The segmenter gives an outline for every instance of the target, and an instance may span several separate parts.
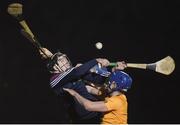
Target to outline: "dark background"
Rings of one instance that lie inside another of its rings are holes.
[[[148,63],[154,62],[163,58],[169,55],[173,57],[176,63],[176,69],[171,75],[167,76],[149,70],[129,69],[124,70],[129,73],[133,79],[133,85],[131,90],[127,93],[129,104],[129,114],[128,123],[180,123],[179,115],[180,111],[180,102],[179,85],[180,81],[179,72],[179,61],[180,49],[178,43],[180,40],[179,34],[180,30],[180,13],[179,8],[180,0],[167,1],[163,0],[115,0],[111,1],[73,0],[28,0],[21,2],[24,6],[24,16],[29,26],[43,46],[49,48],[53,53],[59,50],[67,54],[72,61],[74,65],[78,62],[85,62],[91,59],[99,57],[105,57],[111,61],[123,60],[127,62]],[[14,18],[7,14],[6,10],[9,3],[20,1],[16,0],[6,1],[1,0],[0,3],[0,89],[0,123],[69,123],[69,117],[63,105],[62,100],[55,95],[49,87],[48,82],[49,75],[45,68],[44,64],[36,50],[29,41],[20,34],[20,26]],[[97,41],[101,41],[104,46],[102,50],[97,50],[94,45]]]

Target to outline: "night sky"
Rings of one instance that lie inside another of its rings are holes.
[[[0,3],[0,90],[0,123],[69,123],[69,116],[63,104],[63,100],[55,95],[49,86],[49,76],[44,63],[41,59],[36,48],[25,38],[21,35],[20,31],[21,27],[16,19],[9,15],[6,10],[9,3],[20,2],[23,6],[23,16],[31,29],[42,45],[53,52],[60,51],[67,54],[75,66],[78,62],[83,63],[89,60],[100,57],[109,59],[111,61],[121,61],[139,63],[153,63],[169,55],[173,57],[176,63],[176,67],[173,73],[168,76],[148,70],[135,69],[129,68],[125,69],[125,72],[129,73],[133,79],[133,84],[131,89],[127,94],[129,105],[128,123],[180,123],[179,115],[180,111],[180,98],[179,89],[180,79],[179,75],[180,71],[179,66],[180,48],[178,44],[180,41],[180,0],[169,1],[163,0],[114,0],[110,1],[70,0],[28,0],[24,1],[12,0],[11,1],[1,0]],[[101,50],[97,50],[94,45],[98,41],[102,42],[104,46]]]

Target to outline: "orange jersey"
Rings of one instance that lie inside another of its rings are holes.
[[[106,97],[105,104],[107,106],[108,110],[109,111],[105,113],[102,119],[102,124],[127,124],[127,107],[128,105],[126,96],[123,94],[115,96],[114,96],[107,98]]]

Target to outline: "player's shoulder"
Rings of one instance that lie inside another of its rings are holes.
[[[112,96],[111,100],[115,103],[118,103],[116,104],[121,105],[127,102],[127,99],[125,95],[124,94],[120,94],[122,95]]]

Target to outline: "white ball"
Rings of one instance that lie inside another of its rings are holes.
[[[97,49],[102,49],[103,45],[101,42],[97,42],[95,45]]]

